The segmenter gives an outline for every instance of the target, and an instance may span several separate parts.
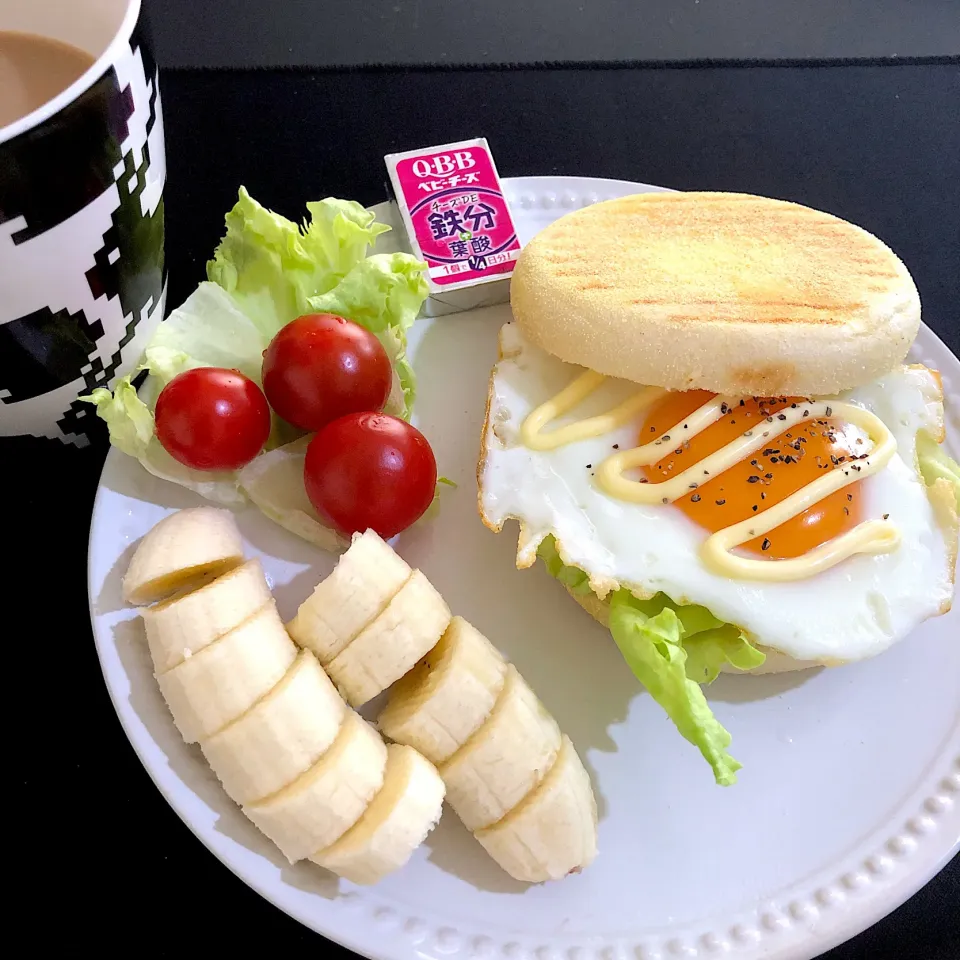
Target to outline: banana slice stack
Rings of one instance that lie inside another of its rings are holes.
[[[350,705],[360,707],[405,675],[437,644],[451,620],[451,612],[441,596],[419,570],[415,571],[372,531],[356,536],[329,577],[321,582],[287,625],[290,636],[301,646],[313,652]]]
[[[388,702],[378,719],[379,730],[391,741],[411,747],[436,766],[446,786],[446,801],[504,870],[521,881],[538,882],[561,878],[590,864],[596,853],[597,812],[590,780],[574,748],[518,672],[483,635],[461,617],[452,617],[446,604],[424,575],[410,567],[371,530],[356,538],[329,577],[320,583],[286,628],[297,643],[315,653],[348,702],[357,707],[389,687]]]
[[[292,863],[306,858],[358,884],[372,884],[404,865],[439,820],[444,798],[497,863],[514,878],[533,883],[561,878],[588,865],[596,855],[597,810],[589,778],[573,746],[515,668],[466,620],[456,617],[420,570],[414,570],[372,531],[355,536],[330,576],[321,582],[287,625],[282,623],[258,560],[243,561],[241,536],[229,511],[204,506],[169,515],[146,535],[134,555],[122,586],[127,602],[149,605],[140,610],[159,686],[185,742],[197,743],[230,797]],[[388,699],[375,728],[354,711],[388,689]]]
[[[184,741],[198,744],[229,795],[292,863],[307,858],[358,884],[372,884],[405,864],[439,819],[446,787],[433,764],[411,747],[386,745],[378,731],[347,706],[313,652],[294,645],[278,613],[258,560],[243,562],[241,536],[229,511],[206,507],[172,513],[143,537],[123,581],[124,597],[133,603],[159,602],[140,610],[158,683]],[[361,669],[346,667],[347,679],[363,691],[395,667],[389,657],[379,656]],[[383,624],[390,637],[404,632],[395,615]]]

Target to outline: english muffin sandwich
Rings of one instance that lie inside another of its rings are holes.
[[[530,241],[517,262],[511,285],[512,320],[500,332],[500,358],[492,372],[478,473],[480,513],[486,526],[498,533],[509,518],[520,521],[517,567],[531,567],[538,556],[586,610],[608,627],[628,664],[686,738],[700,749],[720,785],[733,783],[740,765],[727,751],[731,738],[713,715],[700,687],[724,671],[756,673],[835,665],[873,657],[952,604],[957,551],[960,468],[946,455],[942,385],[939,372],[904,362],[920,323],[919,295],[905,265],[881,241],[847,221],[795,204],[738,193],[651,193],[605,202],[565,216]],[[950,377],[960,379],[960,364],[951,363]]]

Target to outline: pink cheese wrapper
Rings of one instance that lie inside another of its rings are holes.
[[[520,243],[489,147],[484,138],[388,155],[385,159],[411,251],[426,262],[431,293],[449,292],[509,278],[520,250]]]

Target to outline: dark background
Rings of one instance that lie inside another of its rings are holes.
[[[960,54],[960,6],[956,0],[147,0],[155,21],[160,63],[172,67],[333,66],[368,64],[477,64],[558,61],[594,62],[715,59],[795,59],[926,56]]]
[[[484,134],[504,176],[553,173],[628,178],[679,188],[739,189],[797,200],[849,218],[881,236],[904,258],[918,282],[926,321],[960,354],[960,67],[955,63],[903,64],[889,58],[940,55],[960,51],[960,2],[732,0],[581,0],[367,2],[292,0],[149,0],[158,42],[168,151],[167,234],[171,308],[181,302],[201,277],[241,182],[261,201],[290,216],[301,217],[305,200],[331,194],[373,203],[383,198],[383,153]],[[8,697],[28,683],[43,695],[13,737],[14,801],[18,816],[9,835],[25,910],[15,921],[39,945],[96,944],[108,955],[135,946],[145,956],[185,956],[210,950],[279,955],[306,948],[326,956],[343,954],[254,894],[202,847],[157,792],[126,740],[105,691],[88,625],[84,578],[90,509],[105,449],[102,439],[79,452],[32,440],[4,441],[0,449],[2,502],[17,505],[6,517],[5,597],[13,604],[6,624]],[[829,955],[829,960],[960,960],[960,859],[890,917]],[[333,65],[565,60],[876,57],[891,61],[883,65],[705,66],[517,70],[328,69]],[[33,618],[29,626],[13,627],[21,608]],[[180,67],[264,67],[281,69],[168,69]],[[19,534],[20,515],[28,519],[30,536]]]

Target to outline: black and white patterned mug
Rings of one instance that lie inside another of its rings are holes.
[[[40,0],[0,0],[0,35],[9,43],[58,41],[90,55],[79,62],[95,61],[74,82],[37,108],[0,128],[0,436],[33,435],[85,446],[94,409],[76,398],[134,371],[148,339],[163,316],[166,287],[163,247],[165,156],[158,76],[140,0]]]

